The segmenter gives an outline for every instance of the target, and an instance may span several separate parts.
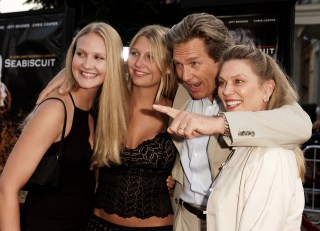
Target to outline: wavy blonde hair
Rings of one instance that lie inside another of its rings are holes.
[[[120,158],[119,154],[126,140],[128,120],[128,102],[129,94],[125,77],[125,73],[124,62],[122,56],[123,45],[120,37],[116,30],[109,25],[103,22],[95,22],[87,25],[75,36],[68,50],[66,58],[66,74],[69,88],[72,89],[79,86],[73,77],[72,72],[71,65],[78,39],[85,34],[92,33],[98,34],[104,41],[107,57],[107,69],[101,89],[99,99],[98,117],[96,126],[94,152],[92,160],[92,167],[97,167],[105,165],[110,165],[110,163],[120,163]]]
[[[273,92],[268,102],[265,110],[270,110],[282,107],[282,106],[296,102],[299,98],[296,90],[295,85],[291,78],[288,77],[282,68],[271,56],[264,53],[258,49],[253,46],[245,45],[236,45],[227,49],[222,55],[220,59],[220,70],[222,65],[226,62],[232,60],[245,60],[252,70],[260,79],[259,79],[261,86],[267,81],[272,80],[275,82],[275,87]],[[305,161],[304,156],[302,150],[297,146],[294,151],[296,158],[299,175],[304,180],[305,168]]]
[[[152,58],[152,62],[154,62],[162,75],[159,87],[155,99],[155,103],[159,103],[159,100],[163,97],[173,100],[175,95],[178,84],[178,79],[174,73],[173,64],[171,61],[171,55],[164,40],[164,36],[169,30],[169,28],[159,25],[150,25],[142,28],[138,32],[133,38],[130,43],[129,48],[129,52],[137,40],[137,39],[143,36],[149,41],[151,50]],[[131,92],[132,89],[132,82],[130,76],[128,76],[129,84],[129,88]],[[170,71],[170,74],[166,73],[168,67]]]

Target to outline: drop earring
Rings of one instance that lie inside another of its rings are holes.
[[[268,102],[269,100],[269,96],[265,95],[263,98],[264,103],[265,102]]]

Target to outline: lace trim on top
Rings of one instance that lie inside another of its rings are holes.
[[[122,165],[118,166],[104,167],[100,168],[99,177],[99,182],[96,194],[96,201],[95,206],[102,209],[109,214],[116,214],[125,218],[129,217],[148,218],[152,216],[161,217],[165,217],[173,213],[169,194],[166,183],[166,179],[170,175],[176,157],[177,151],[168,133],[161,133],[152,139],[143,142],[135,149],[124,148],[121,154]]]

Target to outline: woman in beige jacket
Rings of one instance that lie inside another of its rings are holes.
[[[275,231],[290,230],[300,230],[302,214],[304,207],[304,196],[302,182],[305,170],[303,152],[297,147],[294,151],[282,148],[250,147],[234,147],[221,169],[212,186],[207,208],[207,231],[213,231],[271,230]],[[229,48],[223,55],[220,62],[221,67],[218,77],[218,94],[228,112],[239,111],[258,111],[275,109],[287,104],[291,104],[297,100],[297,95],[289,80],[277,63],[273,59],[256,48],[242,45]]]

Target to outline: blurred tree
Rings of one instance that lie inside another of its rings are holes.
[[[50,9],[68,7],[75,9],[75,28],[81,28],[89,22],[98,21],[103,21],[108,23],[116,29],[122,38],[125,46],[127,45],[134,34],[142,27],[149,24],[159,24],[171,27],[176,22],[180,20],[179,5],[180,0],[104,0],[26,0],[25,3],[34,3],[42,5],[42,9]]]

